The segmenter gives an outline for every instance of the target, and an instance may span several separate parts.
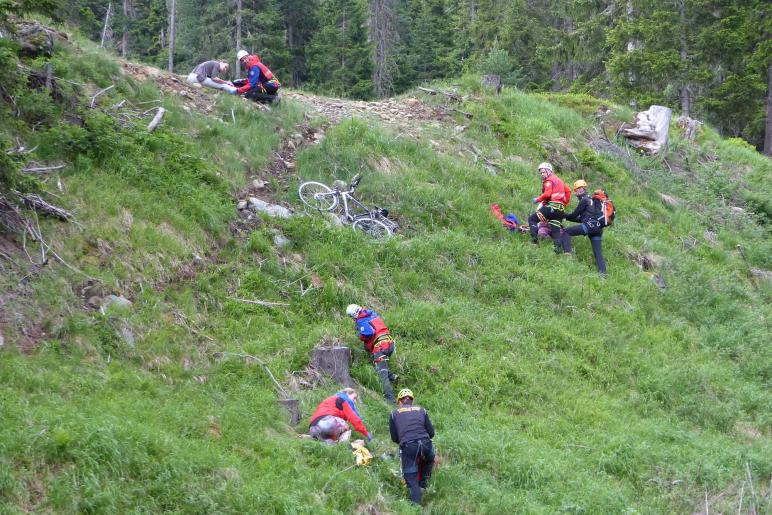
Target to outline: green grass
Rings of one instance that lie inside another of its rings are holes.
[[[706,129],[697,146],[674,136],[668,160],[634,158],[644,176],[586,146],[598,100],[583,96],[534,96],[507,91],[463,104],[475,116],[462,136],[440,128],[414,138],[352,119],[327,130],[324,141],[299,153],[297,179],[278,198],[297,204],[294,187],[302,180],[346,180],[363,171],[362,199],[390,208],[404,229],[395,238],[379,243],[313,216],[261,220],[248,238],[233,237],[228,229],[236,217],[233,194],[262,169],[279,140],[277,132],[301,121],[300,109],[290,104],[266,114],[219,96],[213,114],[184,111],[179,99],[163,98],[170,112],[160,130],[148,136],[142,126],[124,128],[83,106],[84,129],[55,122],[60,104],[40,107],[43,124],[33,133],[27,124],[13,121],[14,134],[39,144],[40,159],[62,156],[72,164],[62,176],[63,191],[46,182],[77,215],[80,227],[46,222],[43,230],[68,262],[105,283],[104,293],[123,293],[134,302],[128,310],[85,311],[80,294],[85,278],[55,263],[31,278],[2,307],[18,325],[2,327],[6,342],[0,363],[0,512],[348,513],[363,509],[411,514],[387,432],[388,405],[379,398],[379,382],[342,311],[352,301],[379,309],[399,341],[391,366],[432,414],[443,464],[425,498],[431,513],[684,513],[702,509],[707,492],[713,511],[737,511],[742,487],[745,509],[770,510],[772,418],[769,283],[750,283],[748,266],[769,269],[770,239],[763,212],[747,183],[769,183],[769,160]],[[289,426],[264,369],[221,351],[259,355],[284,384],[306,368],[312,348],[326,337],[341,338],[354,348],[352,375],[365,388],[363,417],[376,436],[373,467],[355,470],[349,450],[297,439],[316,403],[337,389],[331,382],[295,392],[305,418],[296,429]],[[606,281],[597,276],[587,240],[576,241],[576,257],[555,256],[548,244],[537,247],[503,230],[488,210],[493,201],[524,217],[539,186],[535,165],[546,158],[565,164],[557,172],[568,182],[580,177],[609,189],[619,208],[617,223],[603,237],[610,273]],[[59,68],[73,81],[105,87],[104,76],[119,84],[103,103],[162,99],[152,86],[120,77],[114,64],[94,50],[61,49]],[[627,257],[631,252],[659,254],[663,291]],[[471,143],[504,163],[494,176],[464,150]],[[20,353],[21,328],[35,326],[45,333],[31,355]],[[233,297],[290,303],[286,309],[247,305]],[[683,199],[678,208],[664,206],[660,191]],[[4,291],[15,289],[20,277],[3,274]],[[277,233],[291,240],[285,249],[273,245]],[[745,213],[730,212],[729,205],[743,205]],[[428,140],[440,141],[442,152],[435,152]],[[748,264],[735,249],[742,244]]]

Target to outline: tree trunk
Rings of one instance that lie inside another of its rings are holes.
[[[127,54],[128,46],[128,14],[129,16],[128,0],[123,0],[123,17],[124,15],[123,23],[121,45],[121,57],[126,58]]]
[[[678,6],[679,8],[679,25],[680,57],[680,61],[682,66],[681,73],[680,96],[682,114],[687,117],[690,117],[691,107],[691,94],[688,77],[689,73],[687,41],[687,24],[685,0],[679,0]]]
[[[236,52],[241,51],[242,39],[242,0],[237,0],[236,5],[236,17],[235,38]],[[240,63],[237,57],[235,63],[234,69],[233,76],[237,78],[240,77]]]
[[[370,10],[370,24],[371,38],[374,43],[374,62],[373,79],[376,96],[383,97],[388,96],[393,90],[393,68],[392,64],[393,56],[393,49],[397,35],[394,20],[394,0],[370,0],[369,4]]]
[[[108,5],[108,9],[105,16],[105,20],[100,43],[100,48],[103,48],[106,38],[108,30],[112,4],[110,2]]]
[[[169,28],[168,33],[169,37],[168,46],[168,71],[173,74],[174,64],[175,36],[175,24],[176,4],[176,0],[170,0],[169,21]]]
[[[772,157],[772,63],[770,63],[768,67],[768,84],[767,107],[765,131],[764,149],[764,153],[768,156]]]

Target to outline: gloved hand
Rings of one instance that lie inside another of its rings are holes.
[[[533,205],[534,204],[538,204],[538,197],[534,197],[532,200]]]
[[[368,433],[367,438],[368,442],[371,442],[373,439],[373,437],[371,433]]]

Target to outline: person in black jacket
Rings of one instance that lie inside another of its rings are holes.
[[[408,389],[402,389],[397,396],[398,408],[391,412],[389,426],[392,441],[400,446],[401,463],[403,476],[410,491],[410,496],[413,503],[420,504],[423,491],[426,487],[434,466],[435,456],[432,441],[435,431],[428,414],[424,408],[417,406],[413,406],[413,392]]]
[[[602,250],[602,234],[603,228],[600,220],[602,213],[599,212],[587,190],[587,183],[580,179],[573,184],[573,189],[579,200],[579,203],[573,212],[565,215],[565,219],[580,223],[565,229],[562,235],[562,245],[565,253],[572,253],[571,237],[583,235],[587,236],[590,240],[599,273],[606,276],[606,266]]]

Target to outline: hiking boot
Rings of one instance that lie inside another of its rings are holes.
[[[399,375],[398,374],[390,373],[389,376],[389,380],[392,384],[396,383],[399,379]]]

